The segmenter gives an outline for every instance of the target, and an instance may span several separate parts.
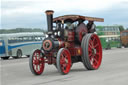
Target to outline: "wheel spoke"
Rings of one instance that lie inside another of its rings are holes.
[[[89,46],[88,51],[91,52],[92,52],[92,50]]]
[[[65,63],[64,59],[65,59],[63,54],[61,54],[61,56],[60,63],[63,64]]]
[[[96,63],[97,65],[98,63],[98,61],[94,58],[93,58]]]
[[[96,48],[99,44],[98,43],[94,45],[94,48]]]
[[[89,47],[92,49],[93,48],[91,43],[89,43]]]
[[[93,58],[91,58],[90,61],[91,65],[93,65]]]
[[[94,54],[99,56],[100,53],[99,53]]]
[[[62,63],[61,69],[62,67],[63,72],[64,71],[64,67]]]
[[[91,45],[93,45],[93,42],[91,38],[90,41]]]
[[[95,39],[96,40],[94,36],[93,38],[93,43],[95,43]]]
[[[92,55],[92,53],[89,53],[89,57],[93,56]]]
[[[36,65],[36,71],[38,71],[38,65]]]
[[[37,60],[37,54],[35,57],[35,60]]]
[[[98,63],[98,62],[94,57],[93,55],[90,60],[91,65],[94,66],[94,61],[95,61],[97,65]]]
[[[33,60],[33,64],[36,64],[35,60]]]
[[[60,62],[60,64],[64,64],[65,63],[62,59]]]
[[[61,59],[64,60],[64,56],[65,55],[61,54]]]
[[[89,40],[89,45],[91,48],[92,50],[94,48],[94,44],[92,39]]]

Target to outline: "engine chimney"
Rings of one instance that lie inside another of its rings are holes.
[[[54,11],[52,10],[46,10],[46,12],[45,12],[47,17],[47,21],[48,31],[50,34],[53,30],[53,15]]]

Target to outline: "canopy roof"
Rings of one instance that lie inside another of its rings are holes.
[[[102,18],[91,17],[78,15],[63,15],[65,16],[60,16],[53,19],[53,22],[59,22],[64,21],[65,22],[70,21],[68,20],[75,22],[73,21],[82,20],[95,21],[100,22],[104,22],[104,19]]]

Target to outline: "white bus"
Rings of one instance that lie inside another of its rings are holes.
[[[42,41],[44,38],[44,34],[41,32],[34,32],[30,33],[26,32],[28,33],[21,33],[5,34],[0,34],[0,55],[1,59],[7,59],[11,56],[14,58],[19,58],[23,56],[23,55],[30,56],[33,52],[34,50],[38,48],[40,49],[41,45],[42,45]]]

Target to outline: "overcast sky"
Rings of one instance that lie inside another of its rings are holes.
[[[21,27],[30,28],[46,28],[47,26],[45,13],[45,10],[50,9],[54,10],[54,17],[67,14],[77,14],[86,16],[99,17],[106,19],[104,20],[106,21],[102,23],[100,22],[95,23],[98,25],[112,25],[116,24],[126,26],[124,27],[128,27],[128,0],[1,0],[1,25],[0,30],[1,28],[8,29]]]

